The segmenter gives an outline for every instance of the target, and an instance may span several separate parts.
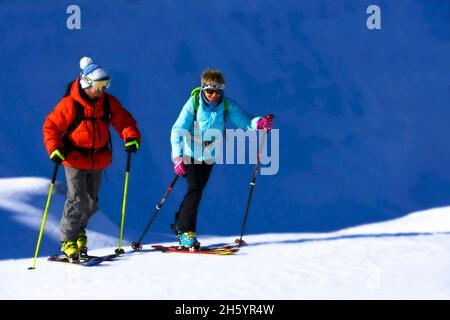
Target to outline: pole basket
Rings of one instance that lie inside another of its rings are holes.
[[[237,244],[240,246],[246,246],[247,244],[244,240],[240,239],[236,239],[235,242]]]
[[[117,248],[116,250],[115,248],[115,253],[119,255],[122,254],[126,253],[125,252],[123,248]]]
[[[131,246],[134,251],[138,251],[142,250],[143,247],[142,246],[140,243],[141,242],[133,242]]]

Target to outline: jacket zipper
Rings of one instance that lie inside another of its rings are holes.
[[[95,119],[94,121],[95,115],[95,103],[92,103],[93,109],[94,109],[92,115],[92,123],[93,137],[92,150],[94,150],[95,144]],[[91,170],[94,170],[94,152],[92,152],[91,155],[91,164],[92,162]]]

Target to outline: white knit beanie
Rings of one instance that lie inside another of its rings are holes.
[[[88,57],[83,57],[80,61],[81,74],[80,75],[80,84],[83,89],[90,87],[92,85],[92,81],[110,79],[110,78],[104,69],[93,62],[92,58]]]

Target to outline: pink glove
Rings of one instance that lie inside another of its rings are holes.
[[[268,115],[258,121],[257,124],[257,128],[258,130],[263,129],[265,129],[269,131],[273,128],[272,119],[273,117],[270,115]]]
[[[184,176],[187,172],[187,170],[183,162],[183,157],[178,157],[174,159],[174,171],[176,175],[180,176]]]

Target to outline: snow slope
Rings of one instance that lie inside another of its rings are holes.
[[[189,290],[188,299],[450,299],[450,283],[447,278],[450,265],[450,207],[414,213],[394,221],[361,226],[333,233],[315,234],[264,234],[245,237],[249,245],[243,248],[234,256],[211,256],[170,254],[153,251],[147,243],[142,252],[128,254],[115,261],[89,268],[48,262],[45,258],[38,258],[36,270],[26,270],[32,263],[32,258],[0,261],[0,299],[186,299],[186,290]],[[209,245],[233,242],[233,237],[201,237],[203,244]],[[114,247],[92,250],[96,255],[112,253]]]
[[[128,254],[113,262],[106,262],[96,267],[88,268],[58,264],[46,261],[47,256],[54,253],[58,246],[58,227],[64,196],[64,188],[57,182],[49,213],[36,270],[27,270],[33,263],[33,255],[49,184],[48,180],[37,178],[0,179],[0,223],[3,246],[0,264],[0,299],[186,299],[185,288],[190,289],[189,299],[399,299],[450,299],[450,283],[447,278],[450,261],[450,207],[446,207],[413,213],[401,218],[381,223],[369,224],[330,233],[294,233],[249,235],[244,238],[250,244],[234,256],[198,256],[160,253],[152,250],[149,243],[167,242],[172,236],[151,232],[142,252]],[[88,230],[90,248],[92,254],[100,255],[112,253],[117,246],[118,228],[100,211],[92,220]],[[200,236],[203,245],[215,245],[233,242],[234,237]],[[124,249],[130,249],[128,240]]]

